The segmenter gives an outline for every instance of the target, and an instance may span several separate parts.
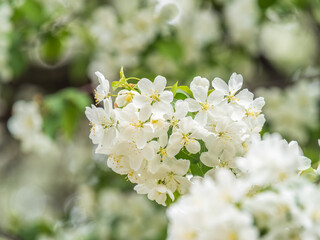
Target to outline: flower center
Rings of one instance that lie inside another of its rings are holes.
[[[136,122],[131,124],[133,127],[138,128],[142,128],[143,126],[143,122],[141,122],[140,120]]]
[[[133,97],[133,93],[128,93],[125,99],[126,102],[131,102]]]
[[[212,108],[211,105],[205,102],[206,103],[200,103],[200,104],[202,108],[201,110],[207,111]]]
[[[153,92],[154,93],[150,95],[151,98],[153,102],[159,102],[160,100],[159,96],[160,96],[158,92],[156,90]]]

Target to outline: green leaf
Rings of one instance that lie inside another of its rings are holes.
[[[123,67],[124,66],[121,66],[120,73],[120,80],[123,79],[125,79],[126,78],[124,74]]]
[[[177,100],[183,100],[189,97],[188,95],[181,91],[178,90],[180,89],[178,89],[175,95],[174,99]]]
[[[209,89],[208,92],[208,96],[212,93],[215,89]]]
[[[119,89],[120,83],[119,81],[118,81],[113,81],[111,85],[112,85],[112,88],[114,92],[118,87]]]
[[[195,176],[199,176],[203,177],[207,171],[208,171],[212,168],[206,166],[201,162],[200,161],[196,163],[191,163],[190,166],[191,173]]]
[[[178,90],[179,89],[183,91],[189,95],[191,97],[193,97],[193,93],[192,92],[188,86],[178,86]]]
[[[177,91],[178,84],[178,80],[172,87],[171,90],[173,94],[173,96],[175,96]]]

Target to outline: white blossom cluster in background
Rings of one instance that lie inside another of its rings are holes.
[[[92,189],[87,186],[81,186],[77,195],[74,201],[74,205],[71,210],[70,224],[57,223],[54,235],[50,236],[42,235],[37,240],[51,240],[56,239],[67,240],[82,239],[86,240],[93,239],[114,239],[125,240],[129,239],[136,240],[159,239],[165,232],[167,221],[164,211],[156,208],[146,199],[131,192],[123,193],[114,189],[106,189],[97,194]]]
[[[309,81],[301,79],[296,82],[292,85],[283,90],[274,87],[269,89],[258,89],[257,93],[265,98],[267,103],[264,110],[269,124],[270,124],[270,130],[280,133],[286,137],[297,140],[299,143],[304,144],[308,142],[310,136],[309,131],[318,128],[319,118],[320,85],[318,81]]]
[[[100,72],[96,72],[100,83],[95,92],[96,103],[103,103],[103,107],[87,107],[85,114],[92,124],[90,136],[93,143],[98,145],[95,153],[108,155],[107,165],[116,173],[127,176],[130,181],[137,184],[134,189],[141,194],[148,194],[148,198],[164,205],[168,195],[173,201],[176,194],[184,194],[188,189],[190,182],[186,176],[189,172],[195,175],[202,175],[209,169],[219,167],[235,168],[235,159],[245,153],[252,138],[258,137],[265,120],[261,111],[265,101],[261,98],[253,99],[253,94],[246,89],[240,90],[244,81],[241,75],[233,73],[227,85],[221,78],[216,78],[211,82],[205,78],[195,77],[190,85],[190,90],[187,86],[180,87],[176,84],[172,87],[166,87],[167,80],[161,76],[157,76],[153,82],[145,78],[139,80],[136,84],[128,83],[128,80],[138,80],[134,78],[125,78],[122,71],[120,82],[113,82],[113,86],[123,87],[116,96],[114,103],[111,97],[109,82]],[[209,89],[211,84],[215,89]]]
[[[12,74],[8,64],[9,54],[9,50],[8,50],[10,46],[9,35],[12,30],[12,25],[10,21],[11,16],[12,12],[10,6],[6,3],[1,1],[0,6],[0,23],[1,21],[0,30],[0,70],[1,68],[0,75],[0,82],[10,79]]]
[[[117,76],[119,67],[123,65],[130,68],[135,67],[139,64],[142,52],[160,35],[168,30],[168,22],[171,23],[175,22],[179,16],[179,5],[173,1],[137,0],[133,0],[129,2],[124,0],[112,0],[110,5],[101,6],[92,13],[92,18],[86,23],[89,33],[95,44],[95,48],[93,57],[88,67],[88,71],[89,75],[94,76],[94,69],[101,69],[102,72],[109,75],[113,80]]]
[[[182,197],[168,209],[169,224],[168,239],[236,239],[241,240],[268,239],[296,239],[315,240],[320,238],[320,191],[319,186],[298,175],[301,171],[310,167],[310,160],[304,157],[296,142],[287,143],[279,134],[265,136],[263,140],[258,139],[254,141],[244,158],[238,159],[237,164],[242,173],[238,176],[226,169],[217,169],[214,174],[214,179],[207,175],[202,181],[194,182],[189,194]]]
[[[275,9],[271,8],[266,12],[266,17],[265,21],[260,21],[260,15],[258,1],[254,0],[232,0],[230,1],[225,1],[224,15],[227,27],[227,31],[231,38],[232,44],[238,44],[250,51],[254,55],[261,53],[281,71],[290,73],[300,67],[305,67],[311,64],[316,56],[317,37],[313,32],[312,28],[303,20],[308,17],[301,13],[296,16],[291,16],[284,19]],[[299,46],[305,46],[303,49]]]
[[[225,19],[228,30],[228,34],[231,36],[231,40],[234,44],[238,44],[248,48],[248,50],[254,53],[257,51],[258,44],[257,40],[258,32],[259,34],[258,25],[259,9],[257,3],[257,1],[253,0],[234,0],[226,2],[224,12]]]
[[[12,135],[17,139],[21,141],[21,146],[23,151],[28,152],[36,152],[40,154],[44,154],[50,152],[56,147],[49,137],[42,132],[43,122],[42,116],[41,116],[38,104],[34,101],[25,101],[21,100],[14,103],[12,115],[8,122],[8,128]]]

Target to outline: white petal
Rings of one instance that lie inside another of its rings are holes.
[[[245,107],[248,107],[251,103],[252,105],[253,99],[253,95],[254,97],[253,93],[249,92],[248,89],[245,89],[241,91],[236,95],[236,98],[240,99],[238,101],[239,104]]]
[[[131,156],[133,157],[130,157],[130,161],[129,162],[130,168],[136,171],[139,169],[142,163],[143,159],[139,157],[135,156]]]
[[[253,105],[256,109],[257,110],[261,110],[264,105],[265,105],[265,101],[263,97],[259,97],[257,98],[253,101]]]
[[[191,98],[188,98],[184,101],[187,103],[188,103],[190,113],[191,112],[195,112],[201,110],[201,106],[198,101],[195,101],[197,100]]]
[[[224,93],[224,94],[228,94],[229,88],[225,81],[220,78],[214,78],[213,82],[212,80],[212,85],[215,89]]]
[[[154,83],[154,89],[158,91],[158,93],[162,93],[164,90],[166,86],[167,82],[166,78],[162,76],[159,75],[155,78]]]
[[[196,100],[202,103],[205,102],[206,102],[208,91],[208,90],[209,89],[199,86],[194,89],[193,90],[193,95]]]
[[[148,104],[144,104],[140,110],[139,115],[139,120],[143,122],[147,121],[149,119],[152,112],[152,107]]]
[[[186,174],[188,172],[190,165],[190,161],[188,160],[181,159],[177,160],[175,159],[171,162],[173,163],[170,167],[174,173],[175,173],[182,176]]]
[[[217,155],[214,154],[209,152],[204,152],[200,155],[200,159],[203,164],[209,167],[213,167],[219,165],[219,160],[217,156]]]
[[[159,136],[159,140],[158,141],[161,147],[165,147],[167,145],[168,141],[168,137],[167,133],[165,133]]]
[[[192,92],[195,88],[200,86],[206,88],[208,91],[210,83],[209,82],[206,78],[203,78],[199,76],[195,77],[194,77],[193,81],[190,84],[190,88]]]
[[[189,144],[186,144],[186,148],[188,151],[189,152],[194,154],[200,151],[200,143],[197,141],[192,139],[192,140],[189,141]]]
[[[153,84],[152,83],[149,79],[144,78],[140,80],[137,85],[140,90],[142,94],[148,94],[152,93],[153,88]]]
[[[217,91],[215,90],[208,96],[207,101],[210,105],[214,105],[215,106],[224,100],[224,95],[221,91]]]
[[[163,91],[165,92],[161,93],[159,97],[161,101],[168,103],[171,103],[173,100],[173,93],[170,91]]]
[[[153,147],[152,149],[152,145],[148,144],[142,149],[142,151],[143,157],[148,160],[153,159],[155,157],[155,153]]]
[[[189,116],[190,117],[183,118],[180,123],[180,125],[182,132],[186,134],[192,132],[193,128],[194,128],[195,124],[194,120]]]
[[[135,136],[135,143],[136,141],[137,148],[141,149],[144,148],[145,144],[146,146],[146,137],[143,131],[138,131],[136,135]]]
[[[238,91],[242,86],[243,82],[243,78],[241,74],[239,74],[233,73],[230,78],[228,85],[229,85],[229,91],[230,91],[232,95]]]
[[[171,157],[173,157],[178,154],[181,149],[184,146],[180,143],[182,142],[180,142],[176,144],[169,144],[167,148],[166,147],[167,154]]]
[[[208,113],[205,111],[199,111],[201,112],[197,113],[197,115],[196,115],[194,120],[197,122],[202,126],[206,125],[208,116]]]
[[[161,102],[156,102],[152,105],[153,109],[153,113],[156,114],[160,114],[162,115],[167,112],[173,112],[173,108],[171,104],[169,103],[163,102],[159,101]]]
[[[311,160],[308,158],[304,156],[300,156],[302,157],[299,157],[299,163],[298,170],[302,171],[307,169],[311,167]]]
[[[174,117],[177,119],[181,119],[186,116],[189,110],[189,104],[187,102],[180,100],[178,100],[175,104],[175,110]]]
[[[161,157],[157,156],[155,158],[150,161],[149,160],[148,167],[149,171],[153,174],[157,172],[160,168],[161,167],[160,158]]]
[[[239,121],[244,117],[245,113],[245,108],[239,105],[233,105],[233,110],[231,115],[231,119],[235,121]]]
[[[143,95],[138,95],[134,97],[132,101],[132,103],[136,105],[136,106],[140,108],[145,104],[151,102],[150,100],[149,102],[149,98]]]

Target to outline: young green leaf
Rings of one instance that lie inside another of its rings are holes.
[[[172,86],[171,90],[173,94],[173,96],[175,96],[177,91],[178,85],[178,81]]]

